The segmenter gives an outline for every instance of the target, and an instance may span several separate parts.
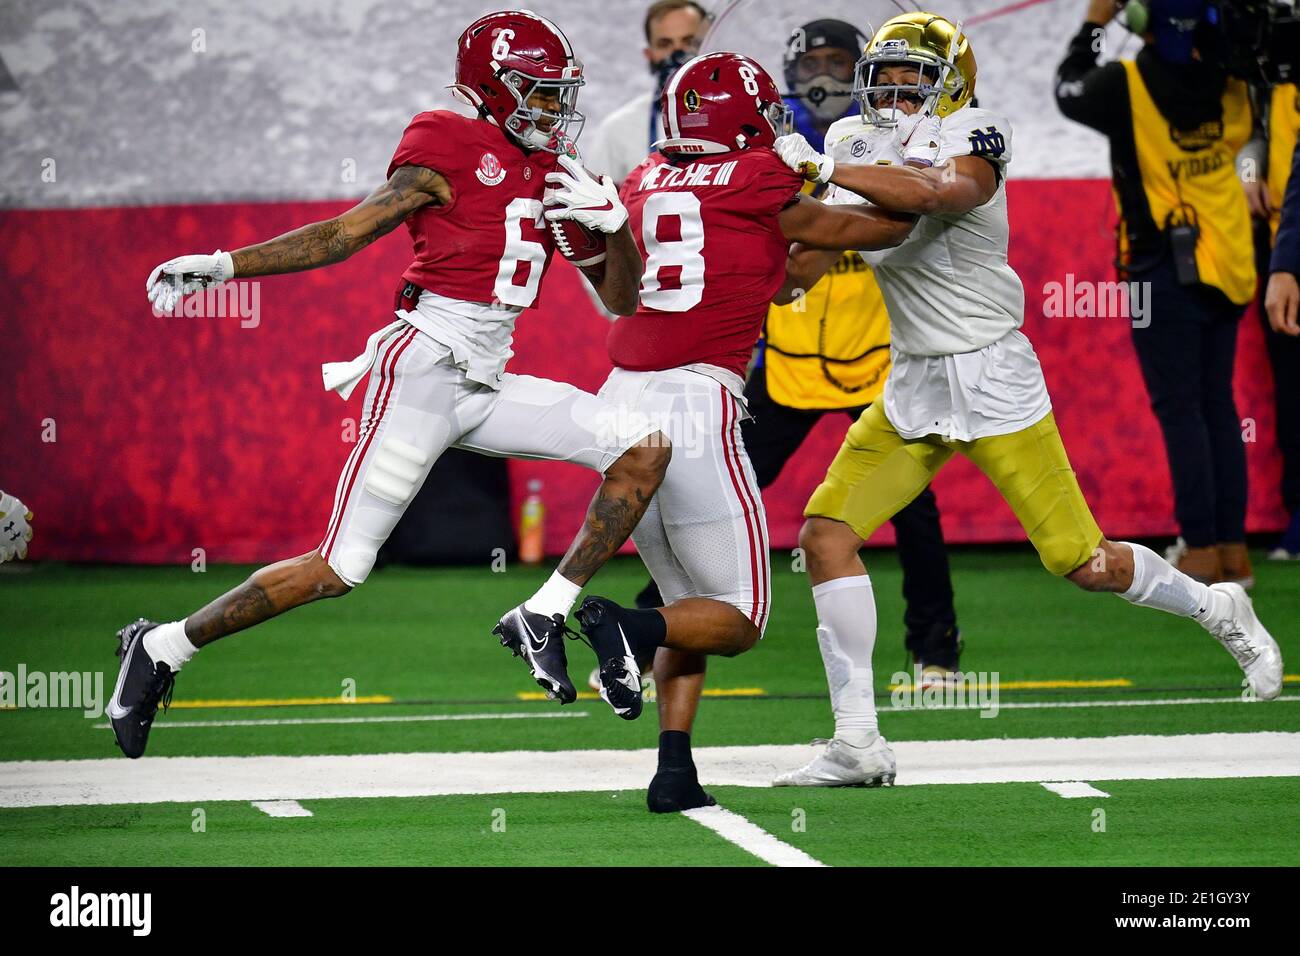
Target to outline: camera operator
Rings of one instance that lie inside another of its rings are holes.
[[[1236,155],[1251,139],[1252,117],[1247,86],[1205,51],[1217,48],[1207,0],[1152,0],[1128,13],[1128,25],[1146,41],[1135,59],[1097,65],[1102,30],[1124,5],[1112,0],[1090,0],[1086,19],[1057,70],[1056,99],[1065,116],[1103,132],[1109,139],[1113,180],[1120,211],[1117,266],[1125,280],[1148,283],[1149,321],[1131,332],[1151,404],[1162,430],[1174,488],[1174,510],[1182,535],[1172,559],[1183,572],[1205,582],[1236,581],[1249,588],[1254,580],[1245,544],[1246,461],[1232,385],[1238,323],[1256,288],[1249,208],[1236,169]]]

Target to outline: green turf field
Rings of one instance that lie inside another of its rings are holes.
[[[529,864],[763,865],[762,853],[713,831],[706,820],[650,816],[642,802],[657,734],[652,708],[637,722],[619,721],[601,701],[585,699],[567,708],[535,699],[535,684],[488,632],[498,615],[532,592],[550,568],[485,568],[387,568],[348,598],[313,605],[202,651],[178,679],[173,708],[155,724],[147,759],[133,763],[119,756],[103,717],[41,706],[0,710],[0,864],[108,865],[147,858],[182,864]],[[891,709],[890,677],[904,666],[898,565],[891,551],[870,553],[881,624],[875,660],[883,732],[899,750],[899,787],[883,790],[795,791],[762,787],[765,763],[832,731],[810,595],[787,555],[774,554],[774,607],[766,640],[749,654],[710,663],[711,696],[703,703],[694,739],[697,748],[748,748],[700,758],[701,777],[726,810],[768,833],[781,850],[827,864],[1300,864],[1300,679],[1290,678],[1279,702],[1241,702],[1240,672],[1228,654],[1193,624],[1106,596],[1082,594],[1044,573],[1029,549],[955,551],[952,566],[965,649],[962,669],[997,675],[999,709],[992,719],[973,709]],[[0,625],[0,672],[102,672],[106,696],[116,678],[113,631],[138,616],[175,619],[245,577],[248,567],[123,568],[40,565],[0,573],[0,598],[23,612]],[[1256,607],[1292,662],[1300,657],[1300,567],[1257,562]],[[111,774],[124,798],[67,806],[41,796],[42,773],[96,784]],[[1023,765],[1035,745],[1067,762],[1044,779],[1085,781],[1106,795],[1066,799],[1042,786]],[[621,558],[602,572],[593,590],[630,604],[645,575],[638,560]],[[251,801],[296,799],[309,817],[271,817]],[[1175,779],[1141,779],[1166,751],[1183,761]],[[571,673],[581,686],[592,664],[587,647],[570,644]],[[175,757],[227,758],[203,764],[154,760]],[[966,761],[975,777],[957,784]]]

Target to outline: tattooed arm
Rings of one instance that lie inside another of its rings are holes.
[[[614,556],[636,527],[662,481],[672,455],[671,442],[664,433],[657,431],[625,451],[608,469],[590,504],[584,524],[556,570],[574,584],[585,585],[605,562]]]
[[[451,200],[450,184],[435,171],[420,166],[404,165],[395,170],[389,180],[358,205],[334,218],[305,226],[262,243],[236,250],[232,254],[235,276],[241,278],[301,271],[340,262],[394,229],[416,210],[431,203],[443,205]]]

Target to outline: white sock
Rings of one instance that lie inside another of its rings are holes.
[[[1118,595],[1134,604],[1158,609],[1177,615],[1194,619],[1203,625],[1231,612],[1231,603],[1228,596],[1212,589],[1178,570],[1149,548],[1132,542],[1117,542],[1130,548],[1133,554],[1134,570],[1133,582],[1129,590]]]
[[[184,619],[160,625],[148,632],[143,639],[145,650],[154,662],[164,661],[174,673],[178,670],[194,656],[198,649],[189,642],[184,631]]]
[[[550,617],[557,614],[567,618],[582,589],[580,585],[571,582],[556,571],[534,595],[524,602],[524,608],[528,611]]]
[[[817,636],[827,676],[836,727],[835,736],[853,746],[866,747],[879,735],[874,695],[872,659],[877,627],[877,617],[872,586],[868,575],[836,579],[814,586],[812,591],[818,618]]]

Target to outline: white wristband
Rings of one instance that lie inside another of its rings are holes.
[[[217,250],[214,254],[217,258],[219,263],[220,273],[216,278],[218,282],[224,282],[234,277],[235,273],[233,263],[233,259],[230,253]]]
[[[835,170],[835,160],[830,154],[823,154],[817,179],[818,182],[823,183],[829,182]]]

